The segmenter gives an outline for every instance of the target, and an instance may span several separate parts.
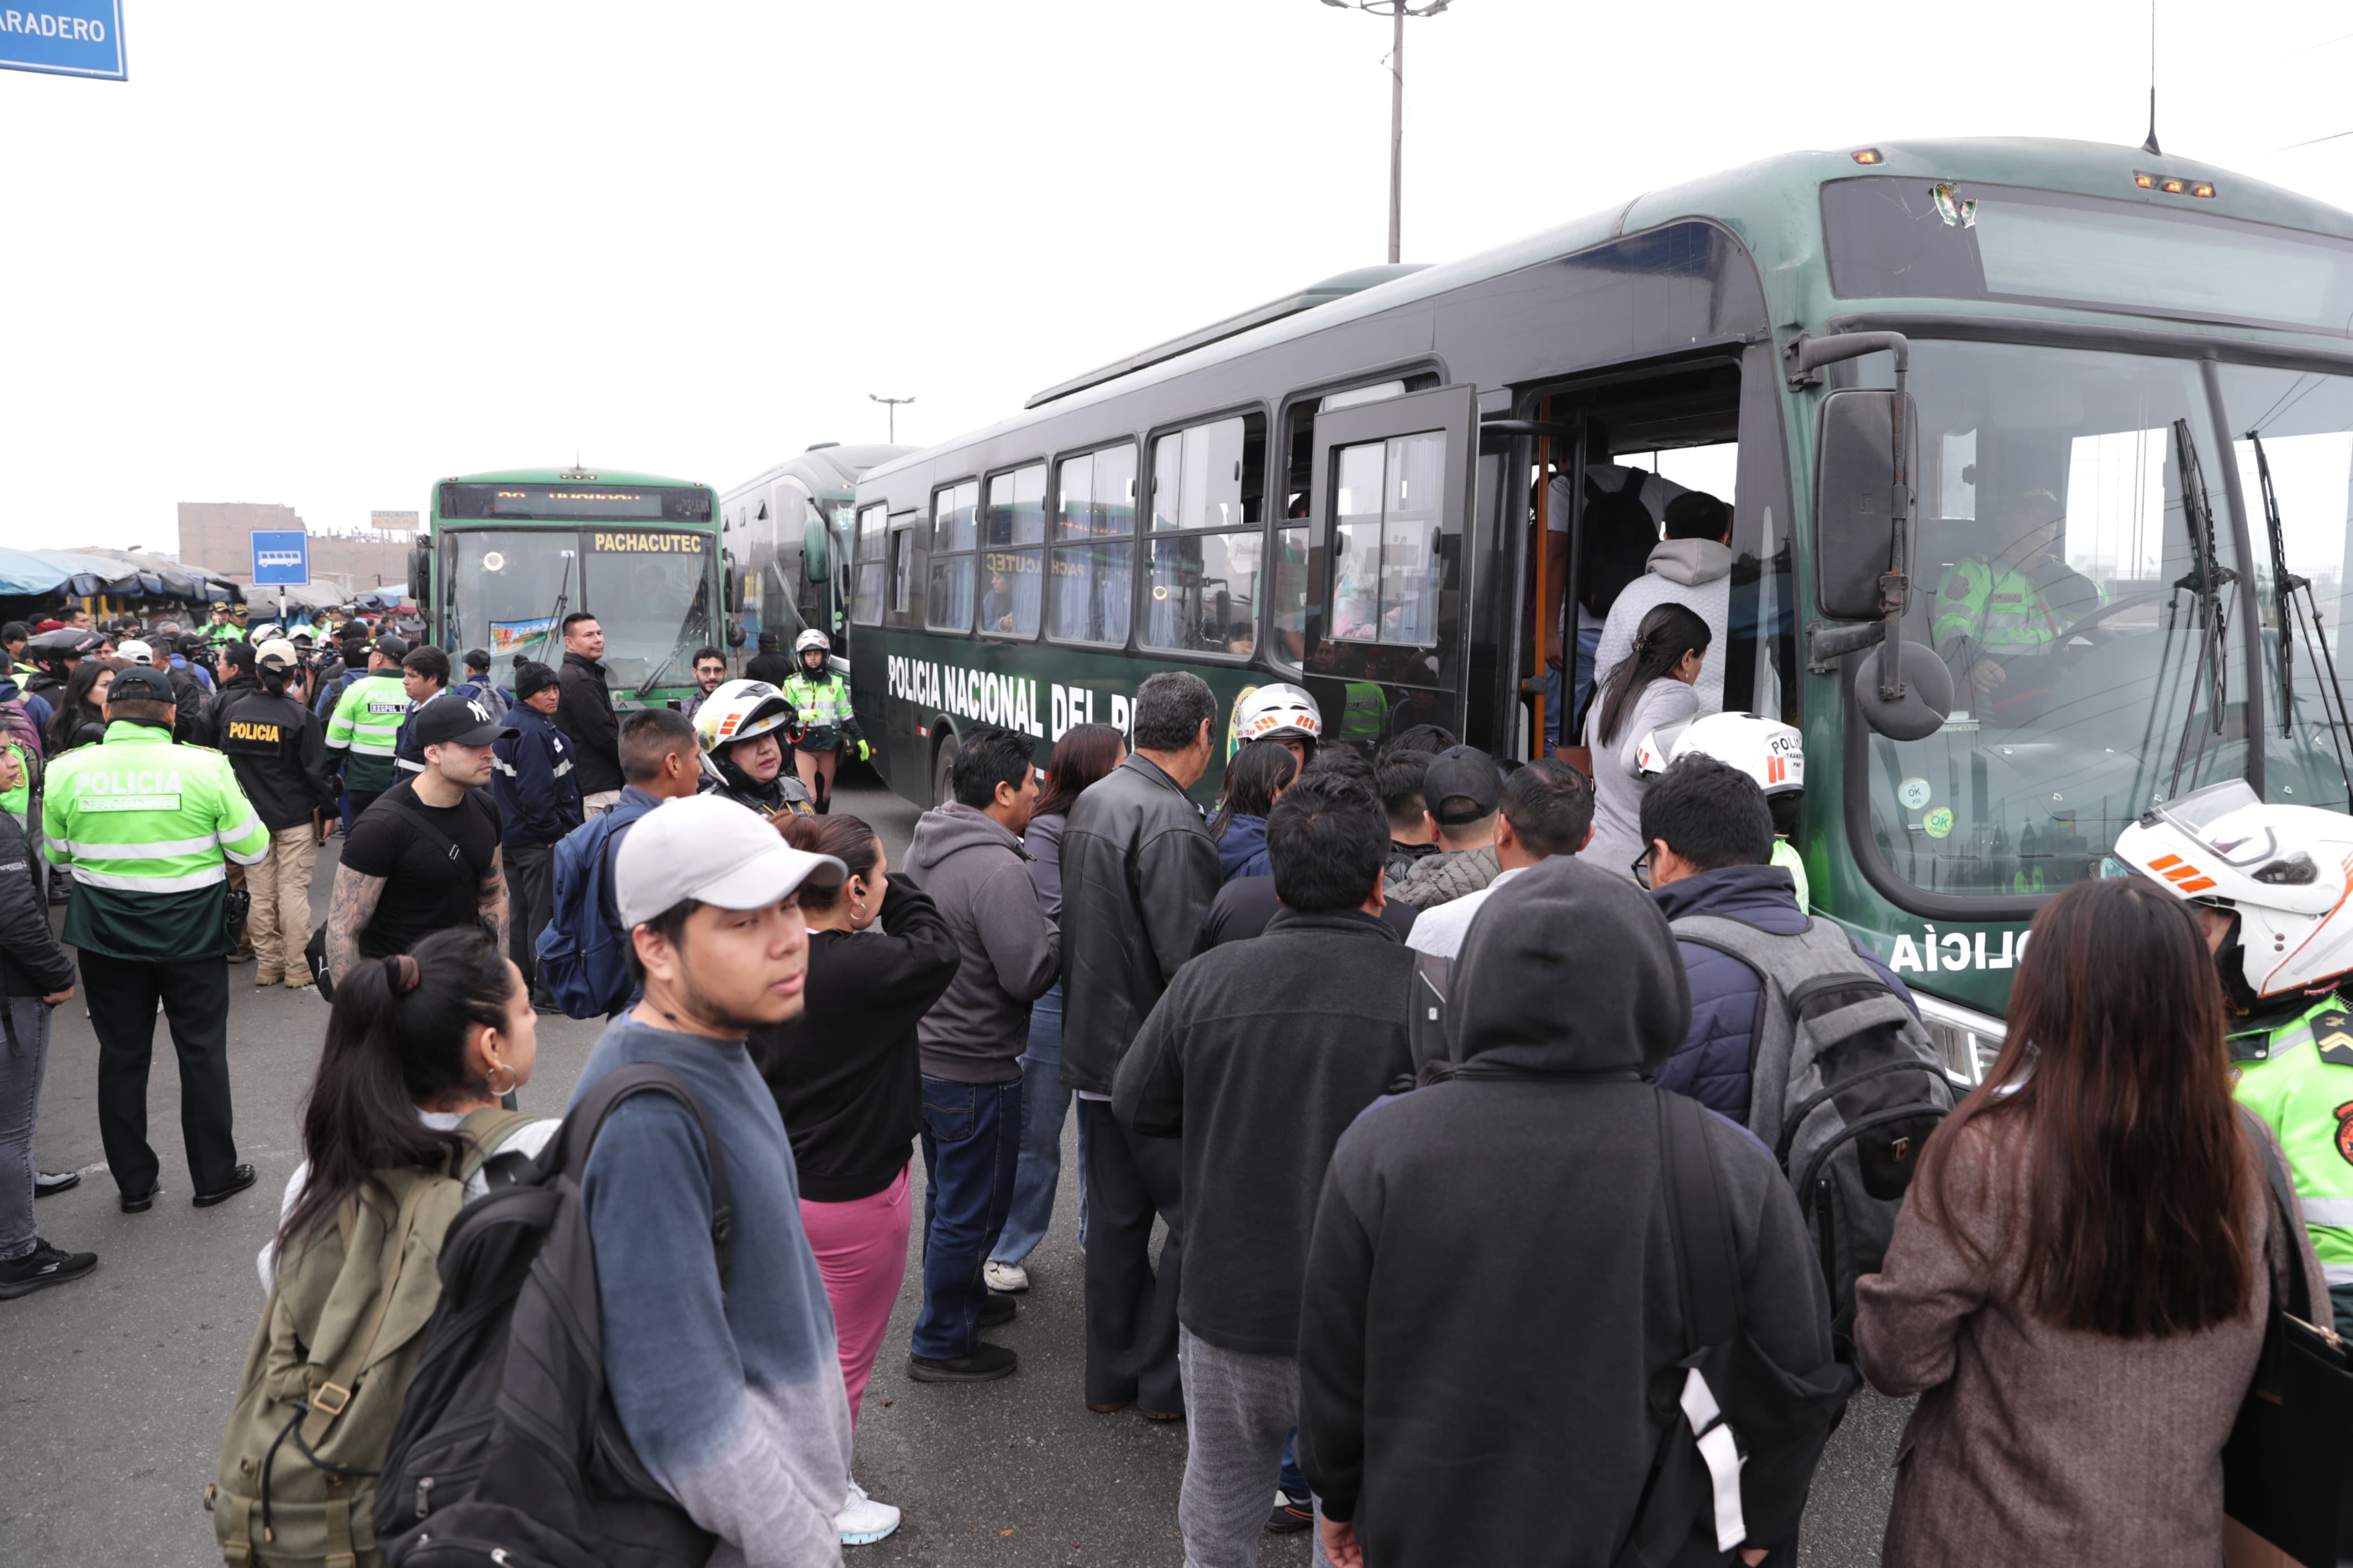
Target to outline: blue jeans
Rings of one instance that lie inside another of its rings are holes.
[[[1064,995],[1060,981],[1033,1005],[1023,1067],[1023,1127],[1011,1208],[988,1260],[1004,1265],[1018,1265],[1034,1250],[1050,1228],[1058,1185],[1062,1131],[1072,1092],[1060,1082]],[[1085,1118],[1080,1118],[1080,1240],[1083,1247],[1086,1234]]]
[[[0,1260],[14,1260],[32,1251],[37,1239],[33,1215],[35,1168],[31,1148],[48,1052],[51,1008],[32,995],[0,998],[9,1016],[5,1037],[0,1037]]]
[[[913,1332],[912,1353],[931,1360],[955,1360],[970,1355],[977,1344],[977,1314],[987,1298],[982,1265],[1010,1209],[1020,1139],[1022,1085],[1019,1081],[992,1085],[962,1084],[924,1075],[922,1079],[923,1125],[921,1140],[927,1173],[923,1265],[924,1300]]]
[[[1575,685],[1563,701],[1563,672],[1546,668],[1546,738],[1550,746],[1561,745],[1564,724],[1572,719],[1577,707],[1583,704],[1598,676],[1593,668],[1602,628],[1579,626],[1576,635],[1577,650],[1573,662]],[[1571,743],[1582,744],[1580,736]]]

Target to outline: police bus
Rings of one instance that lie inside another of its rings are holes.
[[[1270,679],[1305,684],[1334,733],[1369,742],[1429,720],[1502,755],[1527,757],[1548,723],[1546,648],[1566,645],[1600,547],[1595,497],[1646,479],[1568,483],[1699,458],[1733,506],[1726,636],[1706,654],[1725,709],[1778,715],[1801,728],[1811,765],[1798,839],[1816,907],[1871,943],[1920,994],[1949,1067],[1974,1079],[1998,1039],[2010,981],[2039,900],[2072,881],[2109,874],[2116,835],[2153,804],[2231,777],[2277,801],[2346,809],[2348,723],[2337,682],[2353,465],[2353,214],[2180,158],[2086,143],[1990,139],[1792,153],[1652,195],[1465,260],[1352,276],[1044,391],[1011,418],[870,471],[859,486],[851,574],[855,700],[894,788],[932,797],[965,725],[1002,721],[1050,742],[1074,721],[1124,721],[1135,685],[1157,669],[1196,669],[1227,703]]]
[[[731,648],[740,633],[742,651],[749,654],[762,632],[774,632],[786,651],[802,630],[812,627],[827,633],[837,657],[845,656],[848,648],[849,566],[856,482],[867,469],[911,452],[913,447],[821,442],[729,490],[719,499],[723,550],[741,614],[730,629]]]
[[[715,492],[707,485],[635,473],[573,468],[510,470],[447,478],[435,484],[428,504],[427,538],[411,554],[409,583],[431,639],[456,657],[473,647],[490,651],[496,678],[505,683],[516,655],[554,666],[561,664],[560,624],[575,611],[596,615],[607,639],[603,661],[617,708],[669,702],[693,690],[692,655],[722,636],[725,590]]]

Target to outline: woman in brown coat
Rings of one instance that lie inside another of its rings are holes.
[[[1881,1272],[1859,1281],[1858,1349],[1866,1375],[1885,1394],[1922,1394],[1904,1437],[1883,1556],[1889,1568],[1992,1563],[2213,1568],[2223,1555],[2221,1450],[2253,1373],[2272,1292],[2300,1267],[2317,1300],[2326,1286],[2302,1228],[2274,1222],[2257,1138],[2232,1102],[2221,990],[2192,913],[2164,891],[2130,879],[2073,886],[2042,910],[2015,984],[2006,1043],[1993,1068],[1928,1142]]]

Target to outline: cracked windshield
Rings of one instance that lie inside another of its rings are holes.
[[[2150,805],[2247,770],[2248,656],[2221,435],[2215,430],[2198,362],[2010,345],[1915,342],[1911,387],[1919,404],[1920,531],[1908,637],[1933,646],[1954,675],[1954,711],[1938,733],[1916,742],[1869,737],[1868,807],[1877,847],[1896,873],[1924,889],[1987,896],[2042,892],[2096,875],[2116,834]],[[2263,434],[2284,518],[2281,547],[2291,573],[2308,578],[2327,630],[2316,639],[2282,635],[2264,521],[2252,518],[2264,606],[2255,631],[2273,718],[2263,742],[2277,799],[2342,806],[2348,784],[2311,668],[2335,645],[2347,537],[2348,453],[2353,403],[2334,379],[2226,368],[2232,413]],[[2298,682],[2296,722],[2282,735],[2277,693],[2284,668]],[[2251,508],[2260,508],[2251,444],[2241,443]]]

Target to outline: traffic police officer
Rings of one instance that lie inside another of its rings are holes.
[[[412,702],[403,678],[402,662],[409,648],[400,638],[387,635],[378,637],[368,651],[366,674],[349,680],[336,704],[325,733],[326,749],[342,756],[343,826],[346,836],[359,815],[396,781],[396,736]]]
[[[2342,994],[2353,974],[2353,912],[2348,912],[2348,860],[2353,860],[2353,820],[2337,812],[2263,803],[2244,782],[2231,780],[2158,806],[2120,835],[2115,858],[2194,906],[2212,947],[2232,1012],[2228,1038],[2237,1100],[2269,1123],[2286,1158],[2305,1223],[2330,1287],[2338,1332],[2353,1334],[2353,1013]]]
[[[184,1139],[196,1206],[210,1206],[254,1184],[254,1168],[236,1161],[227,1050],[228,936],[225,858],[250,866],[267,854],[270,837],[221,752],[173,742],[175,698],[163,671],[135,666],[120,672],[109,694],[104,741],[58,757],[46,779],[43,806],[47,858],[78,883],[62,935],[78,951],[88,1005],[100,1047],[99,1116],[104,1149],[126,1213],[146,1211],[159,1190],[160,1162],[146,1138],[147,1085],[158,1001],[167,1017],[179,1062]]]
[[[843,751],[852,751],[859,761],[868,761],[871,752],[854,715],[848,682],[829,666],[830,641],[823,632],[813,628],[802,632],[794,645],[797,669],[779,689],[797,714],[793,742],[797,772],[804,788],[811,792],[817,815],[828,814],[839,759]]]
[[[2021,721],[2031,720],[2041,694],[2056,674],[2019,661],[2041,659],[2056,653],[2059,637],[2072,625],[2101,607],[2103,597],[2095,584],[2070,567],[2055,553],[2065,518],[2063,509],[2048,490],[2034,489],[2010,500],[2000,513],[2000,529],[2009,542],[1994,555],[1967,557],[1952,564],[1940,584],[1935,605],[1934,641],[1978,703],[1996,710],[2015,710]]]

